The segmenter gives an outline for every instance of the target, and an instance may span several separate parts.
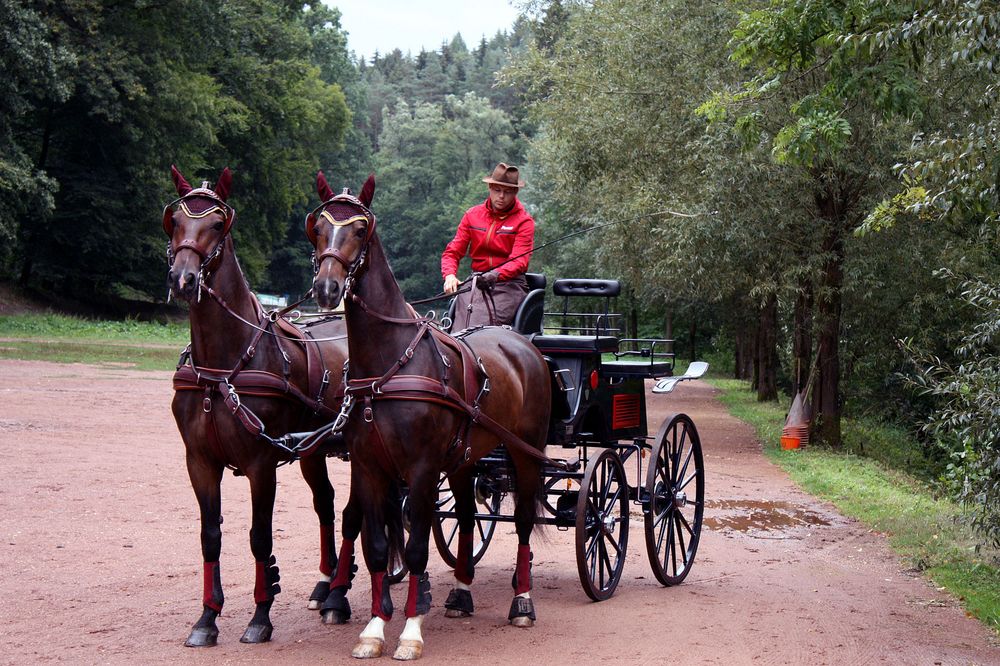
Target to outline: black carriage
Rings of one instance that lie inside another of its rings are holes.
[[[672,340],[620,338],[622,316],[610,311],[611,299],[620,294],[620,283],[614,280],[564,279],[554,281],[551,293],[561,299],[561,310],[545,311],[545,276],[528,274],[530,291],[515,318],[514,329],[529,337],[548,362],[564,400],[553,406],[546,454],[556,462],[543,468],[545,514],[538,521],[562,529],[575,529],[578,570],[582,586],[589,597],[597,602],[611,597],[620,579],[628,545],[630,505],[637,504],[642,509],[648,558],[657,581],[668,586],[680,583],[689,573],[698,546],[704,507],[704,470],[701,444],[694,423],[684,414],[671,415],[651,437],[646,428],[646,380],[660,379],[666,392],[677,380],[697,377],[708,367],[700,363],[694,373],[675,378]],[[503,499],[513,487],[511,465],[503,445],[474,464],[477,511],[473,559],[477,563],[486,551],[498,522],[513,522],[513,517],[502,512]],[[452,567],[456,561],[457,518],[446,477],[441,483],[433,538],[442,557]],[[630,485],[625,468],[635,468],[635,485]]]

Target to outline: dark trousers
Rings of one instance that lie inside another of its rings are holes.
[[[498,282],[491,292],[485,292],[477,288],[461,293],[457,297],[453,323],[451,330],[455,332],[476,326],[512,324],[518,307],[525,297],[528,291],[526,279],[522,274],[510,280]],[[471,312],[469,308],[471,302]]]

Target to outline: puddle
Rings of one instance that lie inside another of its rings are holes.
[[[828,521],[818,514],[787,502],[771,502],[755,500],[722,500],[706,502],[706,508],[712,510],[713,515],[704,518],[704,527],[713,530],[731,529],[740,532],[761,531],[773,531],[803,526],[830,525]]]

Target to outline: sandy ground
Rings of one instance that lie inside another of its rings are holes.
[[[197,507],[185,473],[182,444],[170,414],[170,374],[4,360],[0,364],[0,445],[2,449],[0,618],[4,632],[0,663],[196,663],[348,663],[351,647],[367,616],[369,582],[362,566],[352,596],[356,617],[346,626],[326,627],[304,605],[316,579],[318,533],[308,492],[295,467],[281,469],[276,513],[276,554],[281,569],[283,590],[273,608],[274,638],[268,645],[250,646],[237,642],[252,613],[253,562],[248,547],[249,503],[246,479],[226,476],[223,487],[225,517],[222,568],[227,601],[217,648],[189,649],[181,645],[200,610],[201,578]],[[444,563],[432,552],[430,571],[435,604],[425,624],[425,663],[494,663],[817,664],[999,664],[1000,652],[995,637],[944,594],[906,570],[881,537],[797,489],[782,472],[764,458],[748,427],[726,415],[707,384],[692,381],[668,395],[649,395],[650,427],[653,433],[668,413],[681,410],[694,418],[705,446],[707,477],[706,527],[693,571],[681,586],[663,589],[648,571],[640,510],[633,508],[628,560],[617,593],[605,602],[593,603],[584,595],[577,578],[573,532],[548,528],[534,540],[534,596],[539,623],[532,629],[515,629],[506,623],[516,539],[509,524],[503,524],[478,569],[474,590],[477,614],[466,620],[445,619],[441,606],[452,581]],[[329,461],[342,503],[348,483],[346,463]],[[399,612],[388,631],[390,651],[403,622]],[[404,589],[394,588],[396,607],[403,606]]]

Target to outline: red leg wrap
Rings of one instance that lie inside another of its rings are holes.
[[[531,555],[530,546],[526,544],[522,544],[518,546],[516,568],[515,572],[516,578],[515,595],[519,595],[530,591],[532,587],[531,580]]]
[[[319,569],[321,573],[326,576],[330,576],[333,571],[333,565],[330,560],[331,559],[334,534],[334,525],[320,525],[320,562]]]
[[[407,618],[415,617],[419,615],[426,615],[430,609],[431,599],[429,577],[426,572],[419,575],[410,574],[405,614]]]
[[[280,577],[275,558],[273,554],[268,562],[256,561],[256,573],[254,593],[254,598],[256,603],[260,603],[272,601],[281,589],[279,583]]]
[[[472,549],[473,549],[473,539],[474,535],[470,532],[468,535],[459,533],[458,551],[456,560],[455,577],[459,582],[468,585],[472,583],[474,576],[474,569]]]
[[[341,544],[336,573],[330,584],[330,588],[349,586],[351,582],[352,575],[354,548],[354,541],[350,540],[344,539]]]
[[[262,603],[268,600],[267,590],[268,591],[266,568],[266,562],[256,562],[254,597],[255,603]]]
[[[207,607],[221,613],[224,600],[221,585],[220,566],[219,562],[205,562],[203,569],[203,604]]]
[[[385,580],[386,572],[371,573],[372,589],[372,617],[379,617],[385,621],[391,620],[393,609],[391,599],[388,594],[389,590],[389,586],[385,584]]]

